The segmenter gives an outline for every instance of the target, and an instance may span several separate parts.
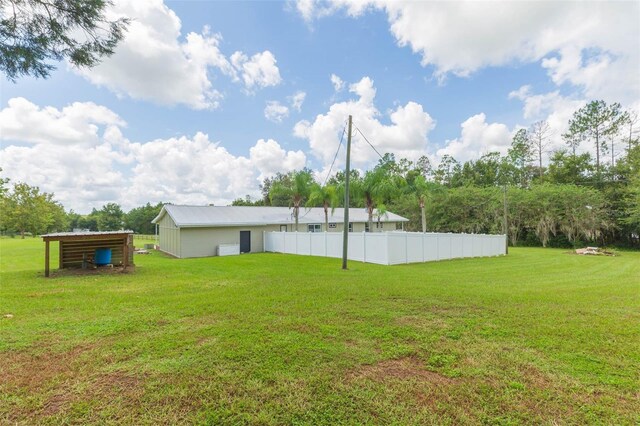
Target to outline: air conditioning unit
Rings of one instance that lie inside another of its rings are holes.
[[[240,255],[240,245],[238,244],[220,244],[219,246],[218,244],[217,252],[218,256]]]

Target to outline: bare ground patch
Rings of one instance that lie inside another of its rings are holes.
[[[0,384],[0,392],[10,397],[8,406],[0,407],[0,418],[10,423],[34,424],[63,413],[71,408],[74,403],[85,401],[96,401],[100,404],[109,404],[117,400],[133,408],[142,393],[142,377],[119,371],[104,373],[99,371],[106,366],[101,364],[98,357],[92,356],[100,346],[96,344],[85,344],[74,347],[66,351],[55,351],[50,344],[41,343],[42,348],[32,348],[28,351],[14,351],[0,354],[0,370],[2,377]]]
[[[423,362],[417,357],[413,356],[387,360],[373,364],[361,366],[347,374],[348,379],[364,378],[376,381],[383,382],[390,380],[406,380],[424,382],[443,385],[449,385],[454,383],[454,379],[426,369]]]
[[[134,273],[136,269],[135,265],[128,265],[126,268],[122,266],[105,267],[89,268],[85,269],[79,268],[68,268],[55,270],[51,271],[50,278],[62,277],[81,276],[126,274]]]

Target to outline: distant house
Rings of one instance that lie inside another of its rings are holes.
[[[178,258],[186,258],[214,256],[230,247],[244,253],[263,251],[263,231],[272,231],[295,232],[295,222],[292,209],[287,207],[215,206],[189,206],[168,204],[163,207],[158,216],[151,222],[157,225],[160,250]],[[300,208],[298,232],[341,232],[343,228],[343,209],[337,208],[333,214],[329,211],[329,229],[325,229],[324,208]],[[374,215],[372,232],[378,232],[402,229],[407,219],[390,212],[379,217]],[[349,213],[349,231],[354,232],[362,232],[368,229],[368,216],[363,208],[350,208]]]

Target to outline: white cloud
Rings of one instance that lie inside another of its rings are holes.
[[[38,186],[44,191],[53,193],[66,207],[81,212],[88,212],[109,202],[117,202],[127,209],[149,202],[169,202],[191,204],[226,204],[236,198],[249,194],[259,198],[258,185],[264,177],[271,176],[278,171],[286,172],[303,167],[307,161],[303,151],[287,151],[274,140],[258,140],[246,156],[232,154],[218,142],[211,141],[207,135],[199,132],[192,137],[185,136],[132,143],[123,134],[121,128],[126,123],[115,114],[100,105],[77,103],[59,110],[51,107],[41,108],[21,98],[9,100],[9,106],[0,112],[2,148],[0,152],[0,163],[4,177]],[[6,121],[15,117],[24,118],[8,132],[4,132]],[[18,114],[25,111],[32,111],[24,116]],[[43,137],[49,132],[56,137]],[[103,124],[102,129],[93,123]]]
[[[267,101],[266,108],[265,106],[264,113],[265,117],[270,121],[277,123],[281,123],[284,118],[288,117],[289,113],[289,110],[287,106],[281,104],[277,101]]]
[[[111,17],[129,17],[131,21],[124,39],[117,46],[114,55],[105,59],[98,65],[90,69],[73,69],[93,84],[105,87],[120,96],[146,100],[165,105],[182,104],[194,109],[216,109],[223,98],[222,92],[213,87],[209,74],[214,69],[236,81],[242,80],[248,88],[277,84],[280,79],[273,55],[268,51],[253,55],[251,59],[234,67],[220,50],[221,34],[212,33],[206,26],[201,33],[190,32],[182,39],[180,18],[160,0],[117,0],[110,12]],[[240,51],[235,53],[246,58]]]
[[[295,4],[296,4],[296,8],[306,22],[309,23],[313,20],[319,18],[331,15],[337,8],[336,6],[330,3],[325,2],[321,2],[317,0],[297,0]]]
[[[330,80],[334,87],[334,91],[338,92],[342,91],[345,85],[344,81],[338,76],[335,74],[331,74]]]
[[[487,2],[402,2],[391,0],[362,1],[354,0],[334,0],[327,2],[306,1],[298,4],[298,10],[307,22],[342,9],[355,18],[372,9],[386,11],[392,33],[399,46],[407,46],[421,56],[422,66],[434,65],[436,77],[443,78],[450,73],[460,76],[467,76],[484,67],[509,65],[515,62],[528,63],[540,61],[556,84],[568,83],[583,89],[585,97],[630,103],[640,98],[640,20],[640,2],[493,2],[489,8]]]
[[[273,139],[266,140],[260,139],[250,150],[250,160],[253,166],[257,168],[260,173],[257,179],[261,181],[265,178],[274,176],[278,172],[287,172],[303,168],[306,162],[306,155],[301,151],[286,151]]]
[[[461,124],[461,134],[460,138],[446,141],[446,146],[437,151],[437,156],[441,157],[447,154],[453,157],[460,162],[476,159],[485,154],[496,151],[505,154],[510,146],[512,138],[512,133],[505,124],[497,123],[487,123],[485,113],[480,113],[469,118]]]
[[[124,126],[125,122],[115,113],[107,108],[90,102],[76,102],[59,110],[53,107],[41,108],[22,97],[18,97],[8,100],[8,106],[0,111],[0,139],[11,141],[14,140],[29,143],[50,143],[63,145],[78,144],[92,144],[97,142],[99,126]]]
[[[298,91],[293,95],[287,98],[290,102],[292,108],[297,111],[300,112],[305,99],[306,99],[306,93],[302,91]]]
[[[434,120],[424,111],[422,106],[414,102],[409,102],[404,106],[400,106],[389,113],[390,124],[384,124],[379,121],[380,114],[374,104],[376,90],[371,79],[366,77],[351,85],[349,90],[358,96],[358,100],[351,100],[330,105],[328,113],[318,115],[313,122],[302,120],[294,126],[294,135],[308,140],[311,152],[326,165],[332,161],[348,116],[353,115],[354,123],[381,154],[392,152],[398,156],[415,159],[426,152],[429,132],[435,125]],[[370,164],[379,158],[362,136],[358,135],[353,138],[352,151],[352,160],[356,166]]]
[[[554,147],[561,147],[563,143],[561,137],[562,133],[566,132],[568,128],[568,122],[574,112],[587,103],[587,99],[573,99],[561,95],[559,91],[555,91],[542,94],[533,94],[531,86],[525,85],[516,91],[512,91],[509,95],[509,99],[520,99],[523,103],[523,117],[530,122],[544,120],[548,121],[553,133],[552,139]]]
[[[274,55],[269,51],[255,54],[249,59],[243,52],[237,51],[231,57],[231,62],[236,70],[238,70],[247,90],[251,91],[255,87],[261,88],[278,85],[281,81],[281,77],[276,62]]]

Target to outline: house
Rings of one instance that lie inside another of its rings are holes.
[[[287,207],[225,206],[192,206],[167,204],[163,207],[157,217],[151,222],[156,224],[160,250],[178,258],[186,258],[214,256],[230,247],[242,253],[263,252],[263,231],[275,231],[292,232],[296,231],[293,210]],[[324,208],[300,208],[298,232],[343,232],[343,217],[344,209],[338,208],[333,212],[329,211],[328,229],[325,229]],[[372,232],[392,231],[402,229],[407,219],[393,213],[387,212],[379,217],[375,214]],[[368,214],[363,208],[350,208],[349,213],[349,231],[354,232],[364,232],[368,227]]]

